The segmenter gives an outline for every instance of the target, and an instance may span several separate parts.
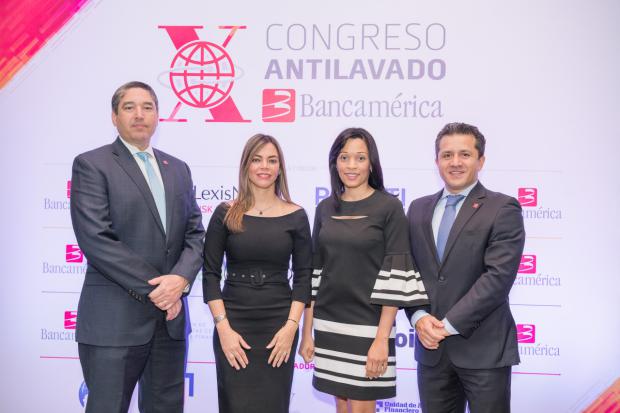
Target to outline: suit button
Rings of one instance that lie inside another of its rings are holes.
[[[445,277],[444,276],[440,276],[439,279],[439,281],[445,281]]]

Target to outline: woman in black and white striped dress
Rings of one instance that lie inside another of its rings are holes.
[[[314,357],[315,368],[313,386],[318,390],[335,396],[337,412],[375,412],[375,400],[396,396],[395,319],[398,308],[428,304],[428,299],[423,284],[410,255],[407,221],[400,201],[385,191],[377,149],[373,137],[364,129],[352,128],[344,131],[336,138],[329,155],[332,195],[319,204],[316,211],[313,234],[314,257],[313,292],[313,306],[306,310],[300,353],[307,362]],[[311,336],[314,326],[314,342]]]

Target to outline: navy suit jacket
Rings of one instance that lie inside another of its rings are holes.
[[[486,369],[518,364],[519,360],[515,322],[510,310],[508,296],[517,274],[525,239],[525,234],[520,204],[513,198],[487,189],[479,182],[463,202],[447,240],[443,261],[439,263],[431,223],[435,207],[443,191],[417,199],[411,203],[408,213],[412,254],[418,266],[430,300],[430,314],[440,320],[446,317],[460,334],[451,336],[442,341],[437,350],[428,350],[416,339],[415,355],[418,362],[431,367],[438,363],[442,353],[446,352],[452,363],[458,367],[474,369]],[[416,308],[405,310],[410,318]]]
[[[166,274],[176,274],[185,277],[191,286],[202,263],[203,235],[202,217],[195,200],[190,170],[185,163],[154,148],[165,191],[167,232],[165,232],[148,184],[137,163],[118,137],[115,142],[77,156],[73,162],[71,197],[71,218],[78,243],[88,261],[87,269],[78,307],[76,339],[80,343],[107,346],[131,346],[145,344],[152,338],[157,321],[163,319],[163,313],[149,300],[148,295],[155,287],[146,283],[149,279]],[[183,309],[177,318],[166,323],[169,335],[174,339],[184,340],[188,321],[186,300],[183,299]]]

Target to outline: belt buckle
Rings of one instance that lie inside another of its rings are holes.
[[[257,268],[256,273],[250,273],[250,281],[251,285],[260,286],[261,286],[265,283],[266,275],[262,270],[258,269]]]

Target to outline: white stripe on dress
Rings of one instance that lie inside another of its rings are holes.
[[[376,338],[378,327],[374,326],[342,323],[314,318],[314,326],[315,330],[332,333],[340,334],[357,337],[370,338]],[[392,327],[389,338],[395,338],[395,328]]]
[[[362,364],[356,364],[343,361],[324,358],[317,354],[315,354],[315,367],[323,370],[327,370],[331,372],[336,373],[359,377],[362,379],[366,378],[366,366]],[[382,377],[391,378],[395,378],[396,374],[396,369],[395,365],[388,365],[386,372]]]
[[[360,387],[391,387],[396,385],[396,381],[375,381],[377,380],[365,381],[357,380],[335,376],[325,373],[315,371],[314,373],[315,377],[327,380]]]
[[[321,353],[325,355],[343,358],[359,361],[366,362],[367,356],[365,355],[360,355],[348,353],[332,350],[321,348],[315,347],[315,353]],[[396,357],[394,356],[388,356],[388,362],[396,362]]]

